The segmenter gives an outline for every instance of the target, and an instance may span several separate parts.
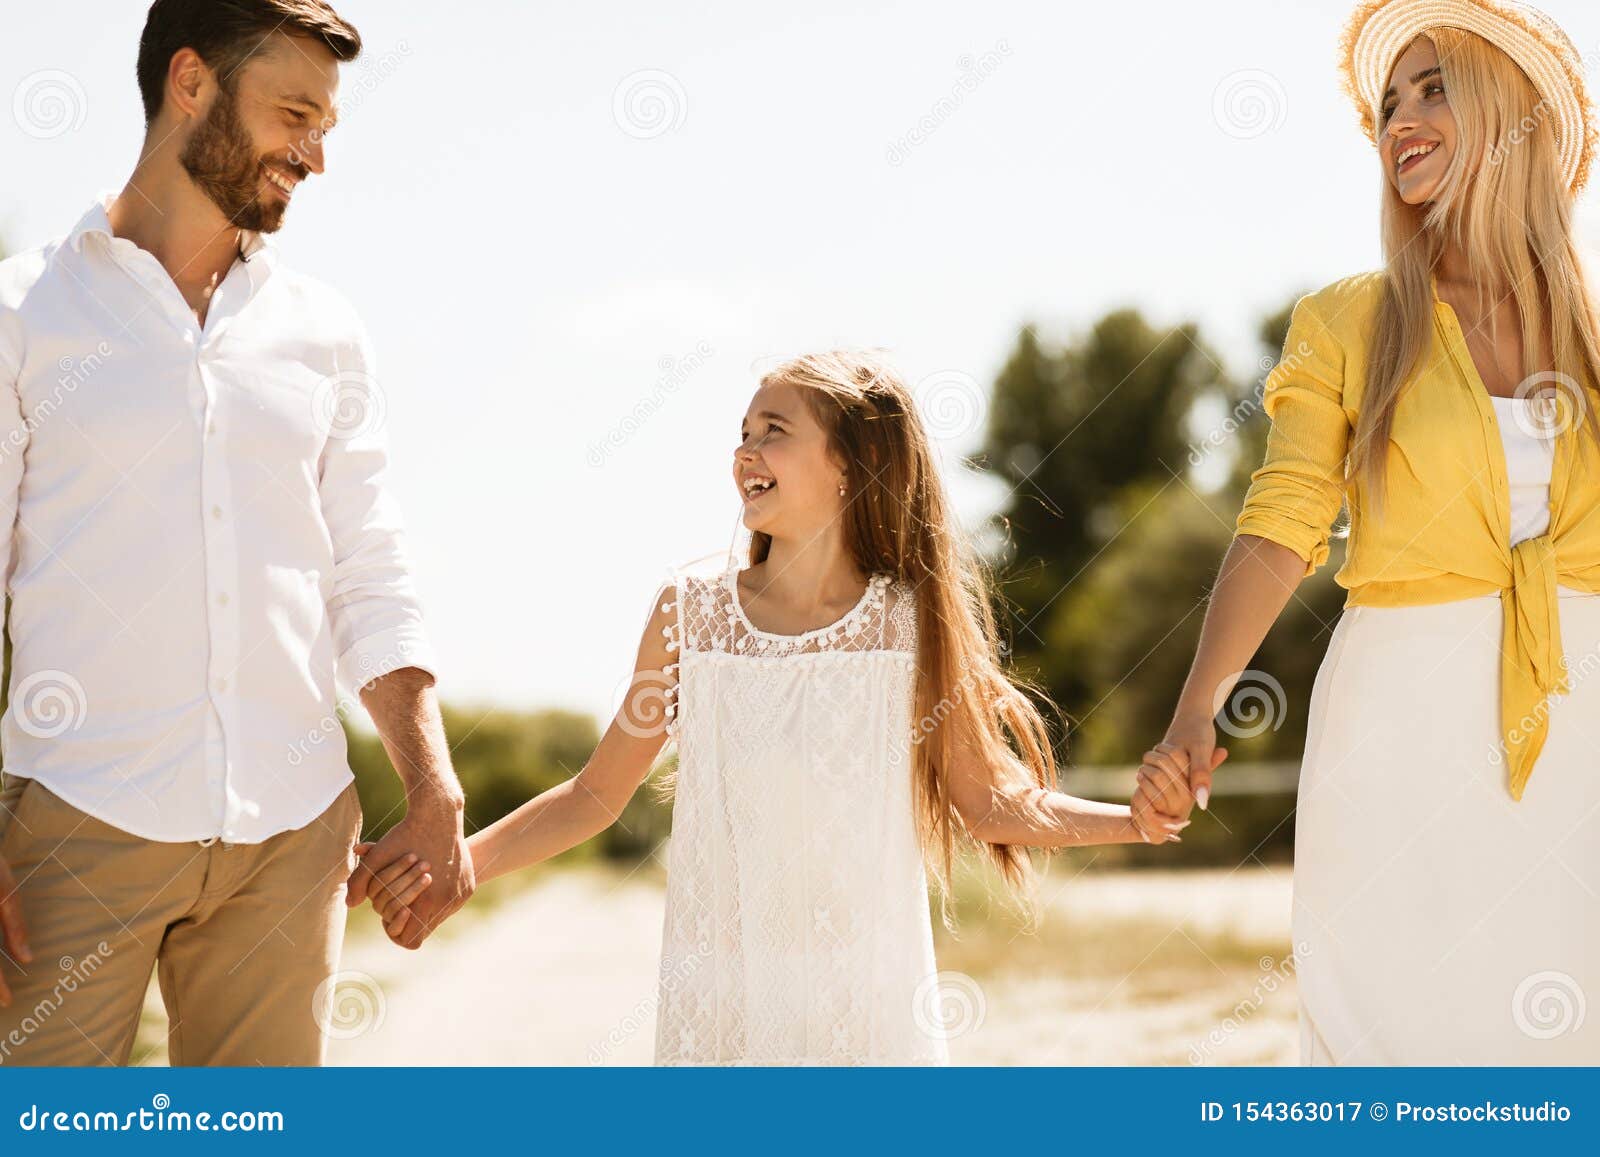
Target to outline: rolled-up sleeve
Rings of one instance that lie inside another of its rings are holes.
[[[1320,314],[1314,295],[1306,295],[1293,308],[1282,357],[1264,382],[1262,405],[1271,423],[1263,465],[1254,470],[1234,532],[1259,536],[1288,547],[1306,561],[1306,577],[1328,560],[1330,532],[1344,499],[1345,461],[1352,431],[1343,405],[1344,355],[1340,341]]]
[[[353,691],[398,668],[419,667],[437,679],[437,667],[408,557],[403,520],[393,496],[386,489],[388,454],[384,422],[386,407],[375,376],[376,364],[368,334],[358,327],[356,340],[342,350],[342,362],[336,375],[337,400],[320,464],[319,496],[335,557],[332,590],[327,603],[336,654],[336,673],[340,682]]]

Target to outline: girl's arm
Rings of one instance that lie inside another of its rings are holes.
[[[961,755],[953,764],[949,786],[951,800],[970,834],[982,843],[1050,848],[1117,843],[1148,843],[1133,821],[1129,806],[1088,800],[1028,783],[1033,775],[1009,752],[1006,757],[1011,765],[999,776],[970,736],[955,746]],[[1163,822],[1158,826],[1174,840],[1184,824]]]
[[[611,825],[650,771],[666,739],[666,689],[676,685],[676,674],[666,672],[679,656],[667,649],[667,632],[677,616],[674,606],[678,594],[671,583],[658,592],[638,650],[633,678],[622,705],[590,759],[576,776],[536,797],[467,840],[479,883],[548,859],[595,836]]]

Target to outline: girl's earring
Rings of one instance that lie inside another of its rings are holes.
[[[844,497],[847,491],[845,483],[842,480],[839,487],[839,496]]]

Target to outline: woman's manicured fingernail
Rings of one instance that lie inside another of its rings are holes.
[[[1198,806],[1203,810],[1207,809],[1210,791],[1209,786],[1203,786],[1196,791],[1195,796]]]

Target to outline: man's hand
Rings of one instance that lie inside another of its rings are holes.
[[[409,906],[412,915],[385,928],[393,941],[413,950],[446,918],[467,901],[476,886],[473,867],[463,833],[464,796],[450,763],[449,749],[430,673],[415,667],[401,667],[362,686],[359,692],[407,794],[408,814],[362,857],[347,886],[347,904],[353,908],[371,895],[374,877],[411,852],[430,864],[433,883]]]
[[[461,806],[443,798],[412,804],[406,817],[365,853],[347,885],[347,905],[354,907],[378,894],[376,879],[390,869],[403,867],[409,854],[429,865],[432,882],[421,894],[405,904],[406,911],[385,928],[393,942],[414,950],[447,918],[467,902],[475,889],[473,867],[463,832]]]
[[[3,942],[6,954],[16,961],[27,963],[32,962],[33,956],[27,941],[27,934],[22,912],[20,895],[13,876],[5,860],[0,857],[0,938]],[[11,1007],[12,996],[4,977],[4,968],[0,965],[0,1006]]]

